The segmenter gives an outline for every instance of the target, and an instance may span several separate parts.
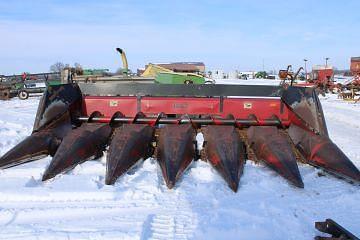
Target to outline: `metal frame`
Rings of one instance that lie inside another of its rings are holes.
[[[120,166],[120,172],[114,174],[107,172],[106,183],[111,184],[140,158],[145,158],[154,152],[152,141],[156,141],[156,155],[167,186],[172,188],[196,154],[195,133],[200,129],[204,133],[205,145],[205,153],[212,164],[232,189],[236,191],[245,160],[246,150],[242,141],[242,137],[258,159],[264,162],[297,187],[304,186],[296,164],[296,154],[310,164],[320,167],[341,177],[352,179],[355,183],[360,182],[360,172],[347,157],[324,133],[326,129],[320,102],[313,89],[293,87],[284,88],[273,86],[206,85],[110,84],[105,86],[96,84],[82,85],[83,93],[75,83],[56,86],[49,85],[39,105],[33,133],[0,158],[0,168],[6,168],[37,159],[44,155],[55,156],[43,176],[43,181],[51,178],[93,157],[98,157],[110,141],[109,152],[110,159],[107,170]],[[237,128],[244,130],[240,134]]]
[[[242,85],[206,84],[202,85],[188,84],[155,84],[133,83],[116,83],[112,84],[106,83],[80,83],[78,84],[83,95],[98,96],[172,96],[186,96],[201,97],[232,96],[257,97],[281,97],[284,90],[282,86],[249,85]]]
[[[327,233],[331,235],[331,237],[321,237],[319,236],[315,237],[315,240],[327,240],[325,239],[332,240],[359,240],[359,238],[354,235],[336,222],[331,219],[327,219],[323,222],[315,222],[315,228],[321,232]]]
[[[322,135],[327,135],[326,125],[320,104],[314,89],[301,87],[289,87],[285,89],[281,86],[241,85],[183,85],[161,84],[143,84],[139,83],[125,84],[115,83],[107,84],[97,83],[89,84],[66,84],[58,86],[49,86],[39,107],[34,127],[34,132],[69,108],[73,121],[81,116],[87,117],[96,111],[101,110],[103,117],[111,118],[115,112],[120,112],[127,117],[134,117],[137,113],[142,112],[148,117],[153,117],[163,112],[167,114],[188,115],[193,118],[192,114],[201,115],[215,115],[224,119],[228,119],[228,114],[232,114],[235,119],[247,119],[254,113],[259,121],[273,119],[274,115],[279,118],[282,124],[287,125],[291,122],[301,125]],[[56,103],[58,110],[49,112],[47,108]],[[253,109],[246,108],[247,103],[253,103]],[[277,106],[271,108],[270,103]]]
[[[117,112],[128,118],[114,120],[120,122],[128,122],[131,118],[135,118],[140,112],[146,117],[153,118],[162,113],[167,116],[171,115],[174,120],[166,120],[162,117],[161,123],[172,123],[178,121],[179,124],[187,121],[178,119],[178,116],[188,116],[185,118],[190,118],[193,123],[197,122],[203,124],[217,124],[254,125],[282,125],[280,124],[289,125],[289,110],[280,98],[252,98],[198,97],[169,97],[149,96],[145,97],[135,96],[84,96],[82,100],[82,121],[86,120],[86,117],[90,116],[95,112],[99,112],[102,118],[93,121],[105,122],[109,122]],[[151,122],[155,119],[145,119],[139,122]],[[206,116],[211,116],[212,120],[205,120]]]

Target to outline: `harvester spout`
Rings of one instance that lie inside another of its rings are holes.
[[[117,51],[120,53],[123,65],[122,69],[124,74],[128,73],[128,63],[126,55],[124,50],[120,48],[116,48],[116,52]]]

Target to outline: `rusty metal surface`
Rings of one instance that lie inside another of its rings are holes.
[[[48,87],[41,100],[38,109],[33,129],[33,133],[0,158],[0,167],[9,167],[31,161],[41,158],[48,155],[54,155],[59,145],[66,134],[71,130],[74,116],[72,110],[75,112],[80,112],[80,104],[75,107],[76,103],[80,103],[81,95],[79,88],[75,85],[67,84],[69,85],[63,85]]]
[[[250,127],[248,130],[248,137],[252,147],[256,155],[257,159],[261,160],[269,167],[286,179],[295,186],[298,187],[303,188],[304,186],[296,161],[296,157],[293,152],[291,144],[289,141],[287,136],[281,132],[275,127]]]
[[[110,126],[107,124],[86,123],[81,126],[71,131],[65,136],[51,162],[49,166],[46,170],[43,176],[42,180],[44,181],[54,177],[58,174],[65,172],[73,168],[77,165],[93,157],[97,157],[104,151],[109,139],[112,130]]]
[[[111,121],[115,123],[127,123],[131,122],[135,124],[150,124],[154,123],[159,124],[180,124],[189,123],[205,125],[217,125],[250,126],[255,126],[259,125],[264,126],[283,126],[282,122],[278,118],[259,120],[258,119],[249,117],[245,119],[239,119],[217,118],[196,118],[198,117],[190,118],[192,117],[184,118],[179,118],[175,117],[171,118],[166,116],[162,117],[151,117],[141,116],[136,118],[130,117],[120,116],[122,117],[115,117],[110,118],[106,117],[97,117],[91,118],[92,122],[106,123],[110,123]],[[77,119],[82,122],[87,122],[90,118],[86,116],[82,116]]]
[[[61,117],[54,121],[49,125],[45,128],[37,132],[33,133],[11,149],[5,154],[0,159],[0,168],[6,168],[14,166],[39,159],[48,155],[54,155],[55,152],[64,136],[71,130],[71,126],[70,117],[68,113],[64,113]]]
[[[8,100],[12,97],[11,96],[10,88],[1,87],[0,85],[0,100]]]
[[[138,112],[142,112],[148,117],[156,115],[162,112],[166,114],[195,116],[202,115],[216,115],[225,118],[230,114],[240,121],[240,125],[244,121],[253,124],[259,124],[263,121],[271,119],[275,116],[280,120],[282,125],[289,125],[289,110],[281,100],[280,98],[250,98],[238,97],[234,98],[216,97],[186,97],[182,96],[176,97],[170,97],[148,96],[144,97],[136,96],[83,96],[83,110],[81,119],[82,121],[94,111],[99,111],[102,115],[102,119],[111,118],[115,112],[121,112],[127,117],[134,117]],[[250,115],[256,115],[256,119],[260,122],[248,120]]]
[[[315,222],[315,228],[321,232],[330,234],[332,236],[330,237],[321,237],[319,236],[315,237],[315,240],[360,240],[357,237],[343,227],[331,219],[327,219],[323,222]]]
[[[157,159],[161,169],[166,184],[169,189],[173,188],[182,175],[185,170],[189,165],[192,161],[195,155],[194,138],[195,132],[193,128],[190,124],[185,124],[183,125],[165,125],[160,131],[158,139],[158,144]]]
[[[324,115],[323,112],[320,101],[316,93],[314,88],[298,87],[289,87],[286,91],[283,92],[282,99],[290,109],[302,123],[303,125],[308,127],[309,129],[313,129],[317,132],[322,135],[328,136],[328,133]],[[292,119],[293,122],[296,119]]]
[[[283,91],[284,91],[283,87],[279,86],[251,85],[238,85],[216,84],[158,84],[136,83],[79,83],[79,86],[83,94],[91,96],[175,96],[182,97],[186,96],[201,97],[229,96],[268,97],[281,97]]]
[[[338,176],[346,178],[350,180],[354,180],[360,182],[360,172],[356,167],[342,151],[326,136],[317,135],[309,131],[303,129],[292,124],[289,129],[289,135],[300,152],[305,158],[309,164],[319,167]]]
[[[296,186],[304,187],[295,159],[294,146],[285,134],[274,126],[286,128],[291,124],[289,133],[299,152],[306,158],[306,162],[352,180],[360,181],[360,172],[336,145],[328,138],[325,121],[320,102],[314,90],[310,88],[290,87],[286,89],[276,86],[185,85],[126,84],[93,85],[66,84],[48,87],[39,105],[32,135],[24,140],[0,158],[0,168],[9,167],[37,159],[50,154],[54,157],[42,180],[51,178],[101,153],[107,144],[113,129],[115,129],[108,157],[107,166],[106,183],[111,184],[141,158],[149,157],[151,149],[150,145],[154,132],[154,127],[160,128],[156,153],[167,187],[172,188],[195,156],[195,129],[208,124],[204,131],[206,143],[205,149],[211,163],[235,192],[238,188],[239,180],[243,170],[246,152],[244,141],[252,147],[247,150],[255,158],[262,161]],[[246,131],[247,126],[252,126],[246,134],[250,139],[242,141],[238,131]],[[244,97],[249,95],[256,98]],[[127,124],[119,128],[120,124]]]
[[[244,143],[241,140],[240,136],[238,132],[234,126],[207,126],[203,131],[204,135],[206,156],[213,167],[214,167],[227,183],[230,188],[235,192],[237,191],[241,175],[242,175],[245,163],[245,158],[246,152]]]
[[[109,185],[110,184],[114,184],[118,177],[119,177],[125,173],[141,159],[145,159],[151,156],[153,150],[151,145],[153,138],[154,132],[154,128],[147,125],[141,124],[125,124],[114,130],[113,135],[107,156],[106,167],[106,174],[105,183]]]
[[[355,75],[360,74],[360,60],[359,60],[360,58],[358,57],[356,58],[351,58],[350,70],[353,75]]]
[[[44,131],[35,133],[29,136],[22,141],[0,158],[0,168],[6,168],[11,167],[42,158],[49,154],[49,147],[51,143],[51,133],[48,131]]]
[[[39,104],[33,128],[33,131],[37,131],[40,130],[66,112],[70,113],[72,120],[77,113],[81,111],[81,100],[82,96],[80,90],[78,86],[73,84],[65,84],[61,85],[49,86],[45,92]]]

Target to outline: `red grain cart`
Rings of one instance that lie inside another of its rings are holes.
[[[354,75],[360,75],[360,57],[352,57],[351,59],[350,70],[352,74],[352,75],[356,76]]]

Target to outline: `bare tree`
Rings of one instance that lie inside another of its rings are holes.
[[[74,70],[76,74],[81,75],[83,74],[83,69],[81,64],[79,63],[74,63]]]
[[[65,68],[65,64],[61,62],[56,62],[56,63],[50,66],[50,72],[60,72]]]
[[[79,63],[74,63],[74,67],[77,69],[82,69],[82,65]]]

